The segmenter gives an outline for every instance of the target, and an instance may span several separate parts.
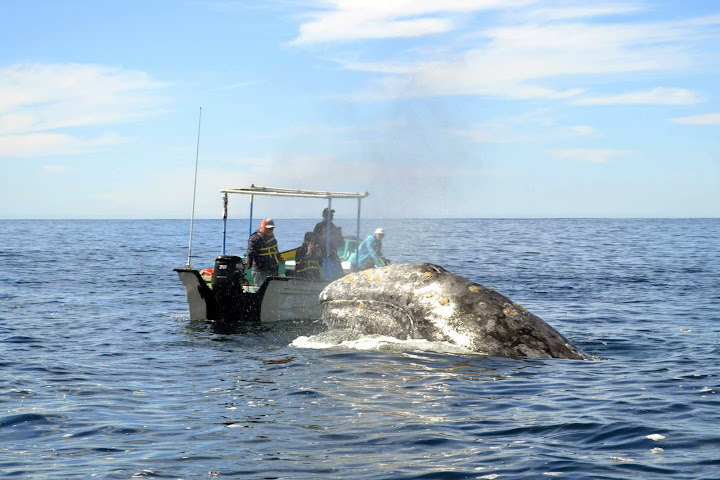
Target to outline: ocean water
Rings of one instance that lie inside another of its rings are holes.
[[[430,261],[504,294],[544,319],[595,360],[587,361],[490,358],[435,343],[355,336],[327,330],[321,322],[289,322],[270,328],[247,327],[235,333],[219,332],[206,322],[189,322],[184,290],[172,269],[187,263],[189,221],[0,221],[0,477],[23,479],[130,478],[206,479],[516,479],[539,478],[604,479],[720,479],[720,219],[605,219],[505,220],[370,220],[362,225],[363,236],[378,226],[386,228],[385,254],[395,262]],[[192,264],[196,267],[211,266],[221,247],[222,221],[195,221]],[[277,220],[280,249],[295,247],[315,220]],[[246,223],[230,221],[227,254],[240,253],[247,236]],[[338,221],[351,233],[351,222]]]

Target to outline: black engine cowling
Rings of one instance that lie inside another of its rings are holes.
[[[232,322],[245,319],[246,315],[244,304],[243,284],[245,273],[243,262],[241,257],[237,256],[223,256],[216,257],[211,280],[212,289],[214,293],[219,307],[222,320],[226,322]]]

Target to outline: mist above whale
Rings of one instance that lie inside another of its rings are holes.
[[[525,357],[575,359],[588,359],[582,352],[543,320],[501,294],[433,264],[417,262],[370,269],[347,275],[329,284],[320,294],[324,321],[332,328],[351,329],[366,334],[386,335],[401,339],[426,339],[432,341],[446,341],[482,354],[513,358]]]

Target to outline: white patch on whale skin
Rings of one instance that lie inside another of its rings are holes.
[[[459,346],[465,348],[472,349],[473,345],[472,338],[469,331],[461,331],[455,326],[451,326],[451,320],[456,317],[458,313],[455,305],[450,297],[445,296],[445,291],[442,285],[436,282],[432,282],[422,287],[409,289],[414,292],[418,299],[418,303],[425,307],[425,311],[429,314],[427,318],[440,332],[443,336]]]

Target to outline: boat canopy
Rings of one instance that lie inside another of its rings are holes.
[[[328,210],[332,210],[332,203],[333,199],[357,199],[356,237],[359,241],[360,235],[360,226],[361,204],[362,199],[369,196],[368,192],[355,193],[347,192],[337,192],[295,189],[255,186],[254,184],[246,188],[232,188],[220,189],[223,196],[223,220],[225,224],[223,235],[223,240],[222,251],[225,256],[228,194],[239,194],[250,195],[250,209],[248,231],[248,239],[252,234],[253,206],[253,199],[255,195],[282,197],[293,197],[326,199],[328,203]],[[331,229],[329,228],[331,222],[330,215],[325,218],[327,223],[325,245],[326,256],[323,268],[327,270],[326,265],[329,258]]]
[[[288,197],[320,198],[329,199],[347,199],[354,198],[359,199],[366,198],[369,194],[368,192],[358,193],[321,191],[267,187],[251,185],[249,188],[232,188],[222,189],[221,193],[271,196]]]

